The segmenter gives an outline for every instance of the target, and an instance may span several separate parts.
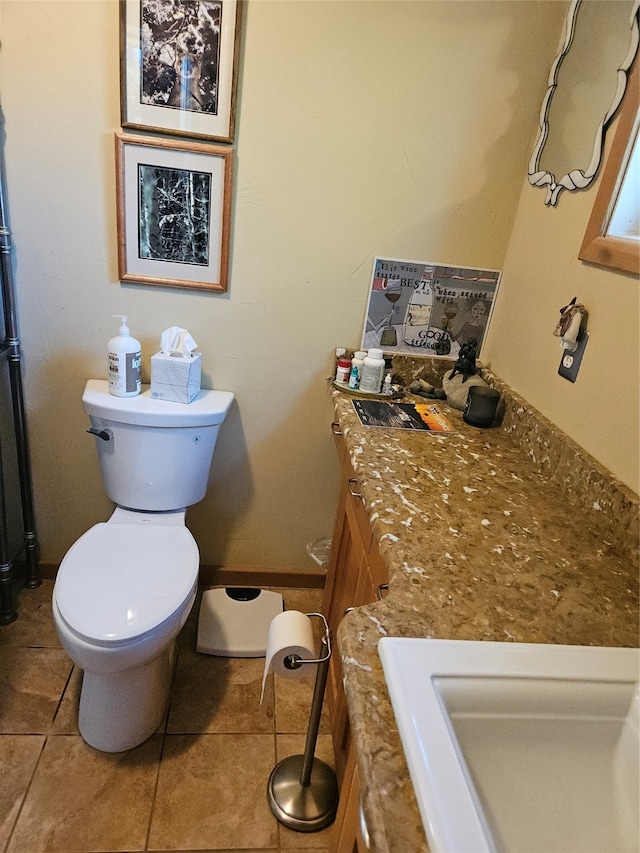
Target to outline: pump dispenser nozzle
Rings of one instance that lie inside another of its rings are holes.
[[[114,318],[119,318],[121,321],[121,325],[119,331],[120,336],[130,336],[130,330],[127,324],[128,315],[113,315]]]

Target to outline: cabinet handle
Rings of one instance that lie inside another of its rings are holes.
[[[348,490],[351,495],[356,498],[362,498],[362,494],[354,489],[358,486],[358,482],[357,478],[350,478],[348,481]]]
[[[383,591],[388,591],[389,585],[388,583],[383,583],[378,586],[376,592],[378,601],[383,599]]]
[[[333,434],[337,436],[341,436],[343,435],[343,431],[342,431],[338,422],[332,422],[331,426],[331,430]]]
[[[343,615],[345,616],[356,609],[354,606],[353,606],[346,608]]]

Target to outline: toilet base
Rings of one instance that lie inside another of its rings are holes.
[[[85,671],[81,691],[78,723],[81,736],[91,746],[103,752],[120,752],[134,748],[151,736],[159,727],[167,706],[174,656],[175,640],[155,659],[140,666],[116,672],[97,674]]]

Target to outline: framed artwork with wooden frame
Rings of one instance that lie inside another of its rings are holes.
[[[242,9],[242,0],[120,0],[121,121],[123,128],[143,130],[225,143],[233,143]]]
[[[117,205],[118,269],[120,281],[178,288],[190,288],[221,292],[227,291],[233,166],[233,149],[180,140],[156,140],[150,137],[136,137],[115,133]]]
[[[610,224],[632,152],[640,137],[640,62],[636,58],[621,105],[618,123],[608,158],[605,165],[592,211],[578,256],[580,260],[619,271],[640,274],[640,245],[638,239],[619,237],[609,233]],[[637,200],[638,190],[636,185],[635,194]]]

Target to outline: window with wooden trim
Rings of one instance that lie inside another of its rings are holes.
[[[638,140],[640,121],[640,73],[638,59],[636,58],[621,105],[617,129],[603,173],[592,212],[578,256],[581,260],[612,269],[640,275],[640,235],[639,231],[640,205],[640,184],[638,180],[640,153]]]

